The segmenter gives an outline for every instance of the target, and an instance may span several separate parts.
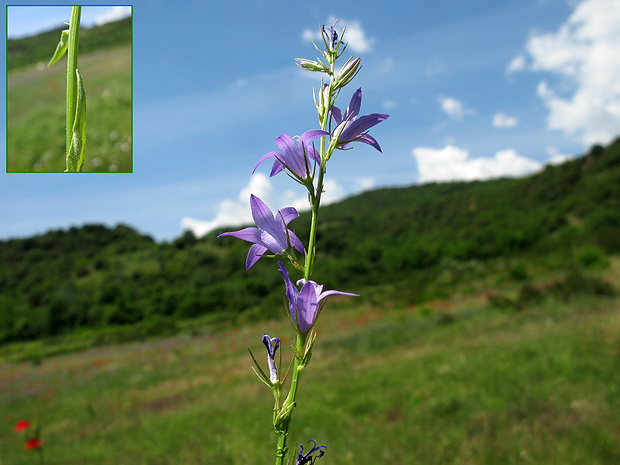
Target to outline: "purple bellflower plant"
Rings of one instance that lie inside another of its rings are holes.
[[[257,163],[254,168],[254,172],[263,161],[271,158],[275,158],[270,175],[272,177],[286,168],[298,181],[302,183],[314,177],[315,168],[316,164],[321,162],[320,155],[313,146],[309,144],[310,141],[319,137],[330,136],[329,132],[321,130],[310,130],[299,136],[297,141],[292,137],[287,134],[283,134],[276,138],[276,143],[281,152],[273,151],[263,156]]]
[[[261,157],[256,164],[253,173],[265,160],[274,159],[270,175],[274,176],[282,171],[307,190],[311,218],[307,249],[287,225],[300,215],[294,207],[283,208],[274,215],[267,205],[254,195],[250,196],[250,205],[256,226],[221,234],[217,237],[232,236],[252,243],[246,259],[246,269],[250,268],[262,257],[273,258],[277,255],[285,258],[277,263],[285,285],[286,311],[293,324],[295,335],[291,364],[283,379],[279,378],[280,361],[276,364],[275,357],[280,345],[280,339],[266,334],[261,339],[267,350],[267,370],[263,370],[250,350],[255,372],[261,381],[271,389],[274,396],[273,425],[277,440],[275,465],[285,465],[288,451],[287,442],[293,409],[298,405],[297,392],[301,374],[309,364],[317,335],[314,328],[329,295],[359,296],[356,294],[333,290],[324,291],[324,286],[311,279],[315,265],[319,210],[325,183],[326,164],[337,149],[349,149],[352,142],[361,141],[382,152],[378,143],[367,131],[388,118],[389,115],[376,113],[359,116],[361,105],[361,88],[354,93],[344,114],[335,104],[340,91],[352,81],[361,69],[360,58],[350,57],[337,73],[335,64],[346,48],[343,38],[345,31],[338,33],[335,28],[337,21],[331,26],[322,26],[321,31],[324,47],[323,51],[314,44],[322,57],[318,61],[298,58],[296,63],[304,70],[323,73],[326,83],[322,78],[320,88],[313,94],[320,128],[307,131],[293,137],[282,133],[276,140],[279,151],[272,151]],[[326,446],[319,446],[312,439],[313,447],[304,454],[303,444],[296,458],[296,465],[311,465],[325,454]],[[286,260],[291,265],[304,274],[294,285],[289,275]],[[303,254],[303,264],[298,262],[292,248]],[[282,392],[290,372],[290,385],[287,393]]]
[[[358,117],[360,111],[362,92],[360,87],[353,95],[344,115],[338,107],[332,106],[330,112],[333,120],[337,126],[332,133],[338,140],[338,148],[345,149],[349,143],[356,141],[363,142],[370,145],[380,152],[382,151],[377,141],[366,133],[370,128],[387,119],[389,115],[376,113]]]
[[[252,215],[257,227],[249,227],[238,231],[222,233],[217,237],[232,236],[253,243],[248,253],[246,260],[246,269],[250,269],[263,255],[269,251],[276,255],[282,255],[289,247],[293,247],[301,253],[305,252],[302,244],[293,231],[286,227],[289,222],[299,217],[299,214],[295,208],[291,207],[280,209],[275,217],[267,205],[258,197],[251,195],[250,200]]]
[[[294,325],[301,333],[307,333],[313,326],[317,318],[325,303],[323,300],[328,296],[337,294],[351,296],[360,296],[356,294],[332,290],[323,292],[323,286],[311,280],[300,279],[297,284],[302,286],[300,290],[291,282],[286,267],[279,261],[280,270],[285,282],[287,298],[288,298],[290,315]]]

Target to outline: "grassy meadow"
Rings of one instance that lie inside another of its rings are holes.
[[[66,57],[49,68],[43,62],[18,69],[9,70],[7,78],[7,172],[62,172],[65,168],[65,110],[66,88]],[[84,172],[132,172],[132,57],[131,44],[93,50],[79,56],[79,68],[84,80],[87,102],[87,133]],[[50,58],[56,44],[50,43]]]
[[[583,272],[579,281],[558,281],[559,276],[538,276],[525,294],[516,282],[472,283],[477,290],[416,306],[332,299],[318,322],[319,335],[311,365],[303,375],[289,441],[290,447],[313,438],[329,447],[319,463],[332,464],[620,464],[620,298],[578,290],[601,278],[618,289],[620,285],[620,257],[613,257],[605,270]],[[193,330],[172,337],[89,349],[28,362],[0,362],[0,408],[1,412],[0,465],[37,464],[36,452],[24,450],[24,434],[12,431],[19,419],[40,420],[46,464],[272,464],[275,440],[271,427],[272,393],[252,374],[249,347],[262,363],[265,358],[261,335],[282,336],[285,360],[291,356],[289,322],[284,318],[256,323],[193,326]],[[519,306],[511,306],[517,295],[529,295]]]

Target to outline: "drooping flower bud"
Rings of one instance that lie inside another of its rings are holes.
[[[296,58],[297,65],[301,68],[308,71],[319,72],[324,72],[329,74],[329,68],[325,65],[319,61],[315,61],[301,58]]]

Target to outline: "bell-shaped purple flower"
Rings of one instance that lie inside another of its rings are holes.
[[[289,247],[293,247],[301,253],[304,253],[304,248],[301,242],[292,230],[286,228],[289,222],[299,217],[299,214],[294,207],[287,207],[279,210],[275,216],[271,211],[268,206],[257,197],[251,194],[250,202],[252,215],[257,227],[249,227],[238,231],[222,233],[217,237],[228,236],[232,236],[253,243],[248,253],[246,260],[246,269],[250,268],[268,251],[281,256]]]
[[[283,264],[279,262],[280,271],[284,279],[291,317],[294,324],[302,333],[308,332],[312,327],[325,302],[323,301],[327,296],[336,294],[352,296],[359,296],[358,294],[348,293],[334,290],[330,290],[323,292],[323,285],[320,285],[313,281],[306,281],[302,279],[297,282],[297,285],[302,285],[300,290],[291,282],[288,272]]]
[[[278,382],[278,370],[275,361],[275,355],[280,345],[280,341],[279,338],[271,338],[266,334],[262,337],[262,341],[267,348],[268,356],[268,364],[270,375],[270,381],[272,384]]]
[[[270,152],[263,156],[257,163],[254,168],[254,172],[261,163],[266,160],[271,158],[275,158],[270,175],[272,177],[277,174],[285,168],[296,177],[301,180],[306,180],[312,176],[315,163],[320,163],[320,155],[310,143],[311,140],[321,137],[330,135],[330,133],[322,130],[311,130],[305,132],[299,137],[294,138],[287,134],[280,135],[276,140],[280,152],[276,151]]]
[[[325,454],[326,447],[325,445],[317,446],[316,440],[312,439],[308,442],[312,441],[314,445],[312,449],[305,454],[303,445],[300,445],[300,451],[298,454],[296,461],[296,465],[312,465],[316,460],[320,458]],[[312,455],[316,453],[318,455]]]
[[[370,145],[381,152],[381,149],[377,141],[366,133],[370,128],[387,119],[389,115],[375,113],[358,117],[361,106],[361,87],[353,95],[344,115],[338,107],[332,106],[330,110],[331,115],[337,126],[333,132],[333,137],[338,137],[338,148],[345,148],[350,143],[356,141],[360,141]]]

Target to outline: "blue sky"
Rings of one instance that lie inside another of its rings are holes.
[[[363,88],[362,113],[388,113],[391,117],[371,130],[384,153],[358,143],[354,150],[336,153],[328,165],[326,199],[333,201],[371,188],[440,181],[524,175],[587,150],[593,143],[607,143],[620,133],[620,4],[615,0],[433,0],[372,2],[368,1],[258,1],[220,2],[156,0],[133,2],[134,46],[133,174],[0,174],[0,239],[21,237],[87,223],[128,224],[158,240],[172,240],[188,228],[199,234],[221,225],[249,222],[249,194],[257,194],[273,209],[291,205],[303,208],[304,190],[283,175],[268,179],[270,164],[266,163],[252,175],[254,165],[263,154],[277,149],[274,139],[284,132],[293,135],[318,127],[311,93],[318,77],[295,67],[294,57],[317,58],[310,40],[322,24],[341,18],[338,26],[346,25],[350,44],[345,55],[361,56],[363,68],[353,84],[344,90],[339,105],[344,108],[356,87]],[[47,28],[44,16],[9,14],[9,31],[16,36]],[[83,20],[91,24],[107,10],[83,8]],[[49,28],[59,25],[57,13],[49,14]]]

